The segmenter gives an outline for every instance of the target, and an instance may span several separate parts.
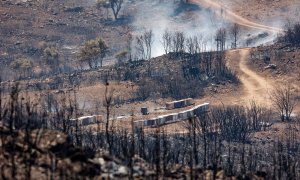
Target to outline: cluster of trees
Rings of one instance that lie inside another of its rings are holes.
[[[10,66],[13,70],[15,70],[17,75],[18,75],[20,79],[30,77],[35,75],[32,70],[35,65],[36,64],[40,63],[44,66],[49,67],[49,72],[51,73],[55,73],[59,71],[60,64],[59,53],[58,48],[54,46],[49,46],[45,44],[44,46],[39,49],[42,53],[40,62],[36,62],[32,59],[28,57],[23,57],[17,58],[11,61]],[[43,72],[46,73],[46,71]]]
[[[212,52],[208,50],[206,41],[200,36],[187,36],[181,31],[172,32],[166,29],[163,34],[161,40],[166,56],[159,57],[151,60],[152,61],[144,61],[151,58],[152,47],[154,36],[151,30],[146,31],[142,34],[135,37],[134,42],[128,44],[134,44],[135,48],[134,54],[137,61],[129,60],[121,66],[116,66],[117,80],[127,81],[128,80],[133,81],[139,85],[136,99],[144,100],[153,96],[168,97],[172,97],[176,99],[191,97],[198,97],[202,95],[205,84],[210,81],[230,80],[235,83],[239,82],[238,78],[235,73],[226,67],[225,57],[224,53],[227,35],[227,30],[223,28],[216,32],[217,51]],[[122,51],[116,55],[118,62],[124,62],[130,53],[132,52]],[[235,39],[235,46],[237,41],[239,32],[239,27],[235,24],[234,26],[236,38]]]
[[[35,63],[32,59],[24,57],[15,59],[10,63],[10,67],[14,70],[22,73],[17,73],[20,77],[18,78],[24,78],[32,76],[38,76],[44,74],[48,74],[48,73],[52,74],[64,71],[68,68],[65,62],[62,62],[61,54],[58,47],[51,45],[43,44],[41,48],[42,54],[41,58],[40,65],[48,67],[50,69],[45,69],[39,74],[33,74],[32,70],[35,64]],[[102,38],[98,37],[98,38],[86,41],[84,45],[80,49],[77,55],[77,64],[82,70],[86,65],[91,69],[99,66],[102,67],[103,59],[106,55],[108,51],[109,47],[106,41]],[[127,53],[123,54],[119,54],[116,58],[124,59]]]
[[[186,36],[183,31],[179,31],[173,32],[167,29],[166,28],[162,36],[161,43],[163,47],[165,54],[173,53],[177,54],[188,53],[193,55],[208,51],[207,43],[202,36]],[[239,24],[233,24],[229,29],[221,28],[217,31],[215,35],[216,47],[217,51],[222,52],[226,49],[226,42],[229,35],[232,40],[231,48],[238,48],[238,41],[240,36],[241,30]],[[141,59],[146,60],[151,58],[152,46],[154,42],[154,35],[151,29],[143,33],[135,38],[135,43],[136,59]]]
[[[79,53],[78,56],[79,63],[81,64],[81,68],[85,62],[91,69],[99,66],[102,67],[103,59],[105,56],[109,47],[105,40],[104,40],[101,38],[95,38],[97,39],[93,39],[86,42],[82,48],[81,48]]]
[[[295,106],[296,108],[298,94],[298,90],[293,90],[291,84],[288,83],[277,87],[277,89],[272,92],[271,93],[270,97],[275,106],[274,107],[276,108],[280,115],[282,121],[290,121],[291,119],[291,115],[294,110]]]
[[[107,150],[113,155],[123,160],[132,169],[133,156],[138,155],[150,163],[156,171],[157,177],[162,177],[174,171],[174,166],[178,165],[184,168],[190,168],[191,178],[195,176],[197,168],[212,170],[215,174],[221,167],[227,175],[245,177],[258,171],[268,179],[299,179],[299,163],[300,159],[298,134],[299,123],[291,123],[286,130],[286,137],[264,143],[251,138],[254,133],[261,130],[266,123],[271,119],[270,111],[253,103],[248,107],[237,106],[231,107],[214,107],[208,112],[187,120],[180,129],[187,133],[168,132],[164,127],[158,127],[151,131],[140,128],[129,127],[119,128],[114,127],[114,120],[109,120],[113,101],[113,91],[110,91],[109,83],[106,81],[105,99],[103,104],[106,110],[106,117],[104,121],[98,124],[96,130],[82,127],[78,124],[70,125],[68,119],[78,117],[80,113],[76,98],[76,93],[70,92],[57,97],[50,93],[41,96],[34,100],[20,94],[17,86],[13,88],[5,103],[2,92],[0,100],[0,122],[8,125],[13,139],[19,130],[24,130],[30,135],[31,131],[37,128],[45,128],[59,130],[67,133],[74,144],[90,151],[95,151],[99,148]],[[30,147],[28,152],[23,152],[26,160],[26,172],[29,178],[32,171],[29,167],[35,160],[35,156],[27,156],[34,152]],[[12,177],[16,177],[15,154],[16,149],[12,146],[9,156]],[[31,142],[30,136],[25,136],[25,140]],[[51,156],[54,163],[56,156]],[[132,122],[136,119],[132,115]],[[52,167],[55,168],[55,162]]]
[[[178,31],[173,33],[167,29],[163,32],[161,44],[162,43],[165,53],[166,54],[170,53],[171,52],[177,53],[182,52],[186,52],[190,54],[195,54],[203,52],[209,50],[206,48],[207,44],[203,39],[202,36],[197,37],[197,36],[190,37],[186,37],[184,33]],[[217,49],[217,51],[224,51],[226,48],[226,40],[228,36],[227,33],[227,29],[223,28],[220,28],[216,33],[215,38]],[[238,24],[234,24],[230,27],[229,32],[230,37],[232,40],[232,48],[237,48],[238,41],[240,34],[240,27]]]
[[[182,52],[182,53],[185,51],[186,47],[188,48],[191,42],[192,44],[193,42],[194,41],[189,42],[185,42],[186,37],[185,36],[183,32],[179,32],[172,33],[168,30],[166,29],[162,37],[162,43],[165,53],[167,54],[171,52],[177,53]],[[197,40],[193,43],[197,43],[194,45],[197,45],[198,41],[198,39],[194,39]],[[196,36],[195,38],[197,38]]]
[[[19,72],[20,71],[22,72],[22,76],[27,77],[31,75],[33,66],[33,61],[31,59],[25,58],[19,58],[11,62],[10,67],[11,65],[11,68]]]
[[[143,34],[136,37],[135,47],[136,51],[136,58],[142,60],[147,60],[151,58],[152,52],[152,47],[154,40],[154,36],[152,30],[148,30],[150,31],[145,31]]]
[[[292,24],[287,25],[285,30],[283,36],[280,37],[279,40],[281,42],[287,43],[292,45],[293,46],[299,47],[300,45],[300,23],[298,23],[291,25]]]

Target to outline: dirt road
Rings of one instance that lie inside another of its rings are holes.
[[[283,31],[281,28],[273,27],[265,25],[260,24],[246,19],[227,9],[226,9],[221,5],[217,3],[210,0],[192,0],[191,2],[193,3],[210,7],[216,10],[216,12],[220,12],[219,15],[232,22],[239,24],[239,25],[251,28],[256,29],[262,30],[275,33],[277,32],[281,32]]]
[[[234,50],[228,51],[228,55],[229,59],[227,65],[232,69],[238,73],[240,79],[243,86],[243,90],[242,97],[237,97],[235,98],[240,98],[245,102],[249,102],[252,100],[262,105],[271,106],[270,95],[274,88],[274,85],[271,80],[270,80],[265,77],[263,77],[258,74],[250,69],[247,64],[248,62],[248,57],[250,49],[240,49],[238,50]]]
[[[273,90],[273,85],[270,80],[265,77],[263,77],[258,74],[250,69],[247,65],[247,61],[250,49],[240,49],[238,50],[234,50],[228,51],[229,60],[227,65],[232,69],[237,72],[242,83],[243,87],[243,91],[238,95],[232,97],[233,102],[237,102],[239,104],[248,103],[253,100],[262,105],[271,106],[270,98],[270,94]],[[225,8],[221,5],[213,1],[209,0],[193,0],[190,2],[205,6],[210,7],[216,10],[216,12],[220,12],[219,15],[220,15],[229,21],[239,24],[239,25],[255,29],[271,32],[275,33],[283,31],[282,29],[275,27],[268,26],[264,25],[248,20]]]

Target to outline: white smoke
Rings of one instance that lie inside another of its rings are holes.
[[[202,36],[207,50],[214,50],[215,46],[214,38],[217,30],[221,28],[229,29],[233,22],[228,21],[226,15],[226,8],[214,9],[200,6],[196,4],[187,4],[185,5],[177,3],[173,1],[154,0],[152,1],[137,1],[133,3],[136,11],[135,18],[133,25],[135,34],[140,34],[146,30],[152,30],[154,34],[154,41],[152,51],[152,56],[155,57],[164,54],[163,46],[161,44],[163,32],[167,29],[172,32],[181,31],[187,36]],[[268,32],[266,36],[261,36],[262,34],[266,34],[266,31],[258,29],[246,28],[242,28],[240,42],[238,42],[239,47],[244,46],[256,46],[261,44],[273,42],[273,40],[277,37],[277,33]],[[276,20],[260,23],[276,27],[282,27],[283,25],[282,20]],[[229,35],[227,35],[227,43],[226,47],[230,48],[232,42]],[[248,39],[254,39],[250,45],[246,43]]]
[[[209,9],[204,9],[194,4],[181,5],[181,6],[173,1],[165,1],[155,0],[153,1],[143,1],[135,3],[135,7],[137,12],[135,16],[135,20],[133,24],[135,34],[139,34],[147,30],[152,30],[154,35],[154,41],[152,51],[152,56],[155,57],[164,54],[164,50],[161,43],[163,32],[167,29],[171,32],[175,32],[177,31],[184,32],[185,36],[203,36],[203,43],[205,42],[210,50],[214,42],[214,37],[216,32],[219,28],[224,27],[228,25],[223,19],[218,17],[215,12]]]

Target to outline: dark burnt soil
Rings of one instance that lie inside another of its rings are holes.
[[[73,1],[62,0],[60,1],[31,1],[21,2],[12,0],[0,1],[0,60],[0,65],[2,73],[2,79],[13,79],[16,72],[9,67],[12,60],[22,57],[31,58],[34,62],[34,67],[33,72],[45,71],[45,62],[43,62],[43,48],[53,46],[59,50],[61,66],[66,69],[75,67],[76,53],[81,45],[83,45],[86,40],[93,39],[99,36],[103,37],[111,47],[108,56],[112,56],[119,49],[125,44],[122,23],[126,22],[124,18],[118,21],[113,21],[110,14],[107,20],[105,9],[97,9],[94,3],[90,3],[81,0]]]
[[[288,45],[280,44],[276,44],[271,46],[260,46],[251,50],[250,57],[251,61],[249,64],[255,71],[263,75],[271,78],[277,82],[277,83],[281,83],[286,82],[291,83],[293,87],[299,89],[300,79],[300,48],[292,47]]]

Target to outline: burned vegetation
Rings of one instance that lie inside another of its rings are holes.
[[[1,177],[12,179],[25,177],[34,179],[38,177],[43,178],[148,178],[201,178],[205,176],[211,179],[236,178],[258,178],[269,179],[273,178],[284,179],[298,179],[299,144],[298,139],[299,123],[294,121],[286,125],[285,134],[278,138],[273,139],[257,136],[257,132],[273,131],[273,116],[271,111],[259,106],[254,102],[247,107],[240,106],[226,107],[212,107],[205,112],[192,117],[183,122],[177,131],[184,129],[184,133],[170,132],[163,126],[158,126],[154,128],[136,127],[133,123],[136,116],[131,116],[131,123],[122,123],[121,127],[112,120],[108,121],[111,111],[111,106],[108,93],[106,101],[107,115],[97,120],[95,126],[88,126],[77,121],[71,122],[71,118],[80,116],[80,111],[77,104],[76,95],[72,93],[56,98],[51,95],[41,96],[35,100],[21,94],[16,85],[9,96],[5,98],[2,93],[1,102],[1,124],[0,128],[1,136]]]
[[[138,85],[137,96],[137,100],[144,100],[158,93],[158,97],[166,98],[171,97],[175,99],[179,99],[191,97],[199,97],[203,96],[203,89],[210,83],[219,83],[223,81],[229,81],[233,83],[238,83],[239,81],[235,73],[226,67],[224,59],[218,55],[218,52],[208,52],[193,54],[183,52],[181,53],[175,53],[171,52],[166,55],[151,59],[147,61],[144,60],[140,61],[127,61],[124,65],[116,67],[117,76],[117,80],[134,82]]]
[[[163,29],[159,37],[156,29],[136,27],[135,16],[140,7],[150,7],[141,5],[146,1],[101,0],[93,1],[34,1],[2,0],[0,4],[1,29],[0,52],[3,74],[0,85],[0,179],[296,179],[300,179],[300,121],[299,116],[293,114],[299,100],[298,92],[289,84],[277,87],[275,91],[270,93],[271,107],[261,105],[254,101],[241,104],[235,102],[229,105],[217,103],[203,102],[208,101],[218,92],[212,89],[208,95],[209,87],[228,84],[240,88],[241,83],[237,73],[228,67],[227,50],[237,51],[242,45],[241,35],[244,30],[237,22],[215,30],[210,34],[195,35],[184,31]],[[252,48],[250,57],[253,68],[264,65],[261,69],[276,74],[275,70],[297,72],[300,78],[298,57],[299,41],[299,23],[287,29],[274,46]],[[161,5],[168,2],[175,11],[171,14],[181,22],[190,20],[190,15],[203,9],[187,0],[167,1],[154,1]],[[14,23],[21,27],[34,27],[35,31],[13,27]],[[293,58],[284,59],[289,51],[293,51]],[[92,97],[93,102],[84,99],[82,93]],[[267,37],[268,33],[258,34],[258,39]],[[247,44],[255,43],[257,39],[248,39]],[[94,94],[91,89],[82,92],[90,87],[97,87]],[[284,61],[291,66],[276,65]],[[158,50],[163,53],[154,57]]]

